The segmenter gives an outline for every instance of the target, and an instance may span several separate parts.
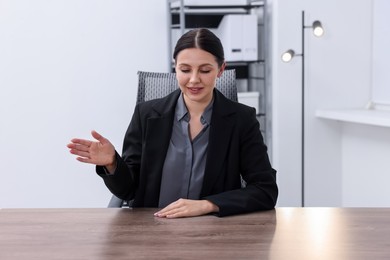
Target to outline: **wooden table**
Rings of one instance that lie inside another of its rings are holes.
[[[390,259],[390,208],[279,208],[275,210],[222,218],[208,216],[180,219],[162,219],[152,216],[156,209],[0,209],[0,260],[22,259],[51,259],[199,259],[203,260],[216,259],[319,259],[335,260],[342,259]]]

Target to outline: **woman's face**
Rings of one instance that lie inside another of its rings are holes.
[[[207,105],[212,100],[213,92],[217,77],[221,76],[224,69],[225,65],[219,67],[215,57],[210,53],[197,48],[188,48],[190,49],[185,49],[179,52],[176,58],[176,76],[186,104],[197,102]]]

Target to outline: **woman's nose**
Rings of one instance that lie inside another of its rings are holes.
[[[191,75],[190,79],[190,83],[195,83],[199,82],[199,73],[197,72],[193,72]]]

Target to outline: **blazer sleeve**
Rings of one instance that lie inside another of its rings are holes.
[[[272,209],[275,207],[278,195],[278,188],[276,182],[276,172],[271,166],[267,152],[267,148],[264,143],[262,135],[260,131],[260,126],[253,108],[245,107],[244,112],[241,112],[237,118],[238,133],[234,132],[232,144],[230,149],[238,150],[238,152],[233,151],[229,151],[230,157],[226,159],[226,164],[228,165],[225,169],[227,175],[224,180],[237,176],[237,170],[246,183],[245,187],[233,189],[229,190],[229,187],[223,192],[208,196],[204,198],[216,204],[219,208],[218,216],[225,216],[255,211]]]
[[[138,183],[140,169],[140,165],[142,149],[142,137],[139,108],[139,104],[135,108],[132,118],[124,139],[122,157],[116,152],[117,167],[113,174],[107,175],[103,167],[101,166],[96,166],[96,171],[98,175],[102,177],[108,189],[117,197],[124,200],[130,200],[134,198]]]

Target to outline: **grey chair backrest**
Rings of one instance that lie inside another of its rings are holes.
[[[153,99],[160,98],[164,97],[172,92],[178,88],[179,88],[175,73],[146,72],[140,71],[138,73],[138,86],[137,103],[147,101]],[[234,101],[238,101],[237,100],[236,75],[235,70],[225,70],[221,77],[217,79],[216,84],[216,88],[224,94],[228,98]]]
[[[138,71],[138,90],[136,103],[138,103],[154,99],[161,98],[169,94],[178,88],[179,88],[175,73],[150,72]],[[228,98],[232,100],[237,102],[236,71],[233,69],[229,70],[225,70],[220,78],[217,79],[215,87],[223,94]],[[114,207],[131,207],[131,202],[121,200],[114,195],[113,195],[108,205],[109,208]]]

